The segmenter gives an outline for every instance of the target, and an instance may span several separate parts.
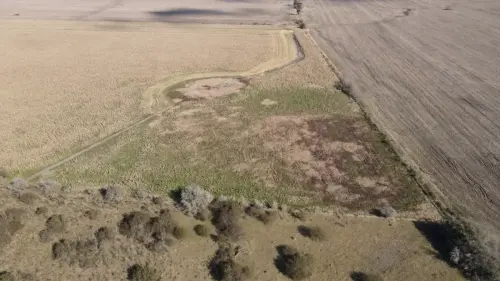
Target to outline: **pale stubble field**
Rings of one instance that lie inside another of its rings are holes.
[[[0,109],[2,115],[0,122],[0,166],[5,166],[15,172],[26,172],[48,164],[80,148],[104,137],[143,117],[146,113],[140,107],[143,92],[149,87],[170,76],[192,73],[226,71],[245,71],[269,60],[273,54],[273,35],[276,30],[235,26],[230,28],[218,26],[183,25],[169,26],[164,24],[144,23],[103,23],[52,21],[5,21],[0,23],[2,37],[0,47],[2,58],[0,69]]]

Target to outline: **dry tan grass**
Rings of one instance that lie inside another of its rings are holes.
[[[272,88],[296,86],[301,87],[305,86],[318,87],[332,87],[337,78],[335,74],[331,70],[323,58],[319,49],[308,37],[305,30],[293,30],[296,37],[301,44],[304,55],[304,59],[294,64],[287,66],[281,71],[275,71],[268,73],[264,76],[253,79],[253,83],[258,87],[270,89]]]
[[[103,137],[141,117],[142,113],[140,109],[141,95],[147,88],[170,76],[198,72],[225,71],[246,71],[272,58],[273,31],[257,28],[227,28],[189,25],[176,27],[160,24],[116,23],[49,22],[13,21],[0,23],[0,28],[3,38],[0,50],[4,59],[0,67],[0,110],[3,114],[0,123],[1,132],[0,137],[0,166],[7,166],[14,170],[20,169],[27,170],[46,164],[56,157]]]

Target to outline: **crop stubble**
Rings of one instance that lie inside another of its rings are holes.
[[[244,71],[271,60],[273,55],[272,38],[275,31],[258,28],[222,28],[203,26],[168,26],[156,24],[122,23],[119,30],[104,28],[102,24],[74,22],[22,21],[0,22],[3,38],[0,48],[4,59],[0,69],[0,84],[4,85],[0,91],[1,131],[0,166],[6,166],[13,170],[30,170],[47,164],[57,158],[68,154],[73,150],[93,142],[141,118],[145,112],[140,109],[142,94],[147,88],[168,76],[192,73],[216,71]]]

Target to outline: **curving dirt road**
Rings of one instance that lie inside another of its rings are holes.
[[[293,38],[293,31],[289,30],[269,30],[272,40],[271,44],[273,56],[271,59],[260,64],[247,71],[239,72],[215,72],[195,73],[187,75],[181,75],[170,77],[149,88],[143,93],[141,107],[144,113],[150,114],[155,112],[155,106],[163,107],[168,101],[165,100],[164,90],[185,81],[199,79],[215,77],[247,77],[257,75],[275,69],[282,67],[292,62],[297,59],[299,55],[299,51]]]
[[[57,162],[50,165],[31,175],[28,179],[32,180],[86,153],[135,128],[135,127],[161,115],[175,105],[170,104],[165,99],[164,91],[168,88],[189,80],[217,77],[248,77],[261,74],[265,72],[283,67],[295,61],[301,57],[298,46],[293,37],[293,31],[289,30],[268,30],[272,36],[273,58],[260,64],[247,71],[239,72],[211,72],[182,75],[171,77],[147,89],[143,94],[143,99],[141,103],[141,108],[147,116],[90,145],[83,148],[71,155]],[[155,107],[155,105],[161,105],[161,107]]]
[[[496,237],[500,232],[500,19],[500,1],[425,1],[391,0],[361,1],[331,0],[312,0],[305,3],[304,15],[313,36],[326,53],[340,69],[346,78],[352,80],[355,86],[354,96],[365,108],[378,126],[387,133],[410,162],[421,169],[442,193],[445,202],[458,207],[465,214],[485,227],[492,226]]]

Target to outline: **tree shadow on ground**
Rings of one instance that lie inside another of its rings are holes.
[[[267,14],[266,10],[262,9],[248,8],[244,8],[233,11],[226,11],[214,9],[202,9],[182,8],[177,9],[170,9],[168,10],[152,11],[148,13],[152,15],[161,18],[174,18],[196,16],[194,17],[207,16],[239,16],[260,15]]]
[[[449,255],[452,249],[450,241],[450,230],[447,224],[439,222],[423,221],[415,221],[414,225],[421,234],[425,237],[432,247],[436,252],[434,253],[437,258],[450,263],[449,259]]]
[[[178,9],[172,9],[159,11],[155,11],[149,12],[149,13],[155,16],[162,17],[189,16],[193,16],[212,15],[221,15],[228,14],[225,12],[220,10],[206,9],[197,9],[185,8],[182,8]]]

